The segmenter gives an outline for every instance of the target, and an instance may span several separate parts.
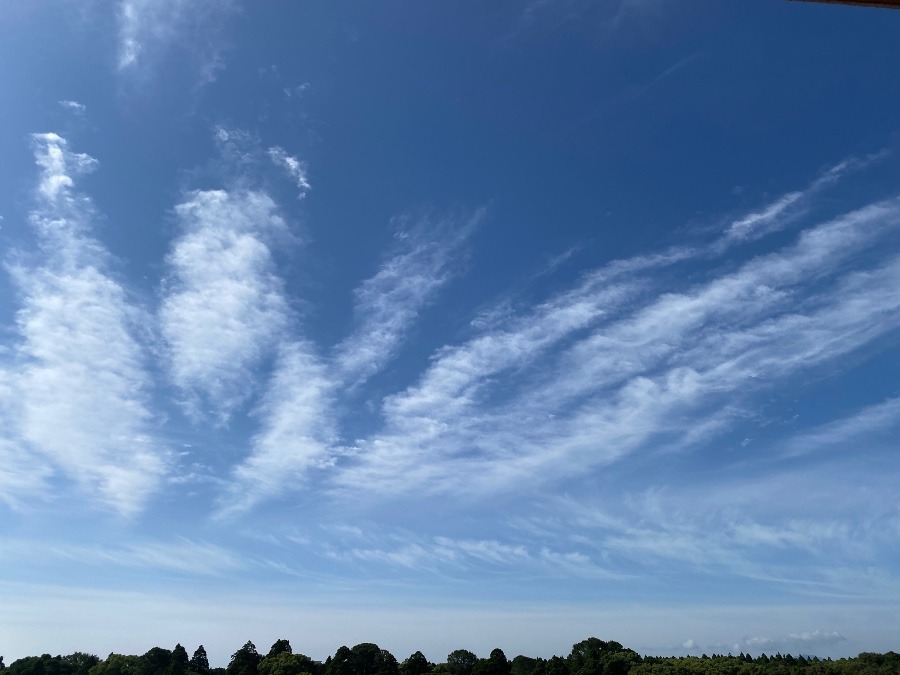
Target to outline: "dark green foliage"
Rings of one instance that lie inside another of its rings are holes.
[[[210,669],[207,653],[202,644],[195,651],[188,664],[188,670],[195,675],[209,675]]]
[[[320,669],[320,665],[304,654],[294,654],[289,651],[284,651],[273,655],[268,656],[260,662],[258,669],[258,675],[317,675]]]
[[[41,656],[26,657],[12,662],[5,672],[9,675],[69,675],[68,671],[62,661],[61,657],[51,657],[48,653]]]
[[[500,648],[495,648],[487,659],[479,660],[472,672],[475,675],[511,675],[511,665],[504,653]]]
[[[338,649],[335,655],[326,662],[323,675],[400,675],[400,669],[395,657],[388,651],[380,648],[374,643],[361,643],[351,649],[344,646]]]
[[[447,658],[447,665],[451,675],[473,675],[474,668],[478,662],[477,656],[473,653],[464,649],[459,649],[450,653]]]
[[[431,672],[431,665],[420,651],[416,651],[400,664],[400,675],[425,675]]]
[[[569,667],[567,659],[557,656],[553,656],[546,662],[544,670],[544,675],[569,675]]]
[[[168,667],[166,671],[166,675],[188,675],[189,667],[189,660],[186,649],[179,643],[172,651]]]
[[[226,675],[257,675],[258,667],[262,658],[257,651],[255,645],[249,640],[247,643],[232,655],[230,663],[226,668]]]
[[[350,649],[353,656],[354,675],[399,675],[399,665],[395,657],[388,651],[380,648],[372,643],[362,643]]]
[[[353,660],[353,655],[350,649],[345,646],[341,646],[337,651],[332,659],[330,656],[326,662],[325,671],[325,675],[354,675]]]
[[[171,661],[172,653],[170,650],[158,647],[154,647],[140,657],[141,661],[140,675],[166,675]]]
[[[62,661],[68,666],[72,675],[88,675],[91,669],[99,663],[100,659],[95,655],[82,652],[75,652],[72,654],[62,657]]]
[[[286,639],[279,639],[273,644],[268,653],[266,658],[276,656],[283,653],[292,654],[292,648],[289,641]]]
[[[538,662],[538,659],[524,656],[522,655],[517,655],[511,662],[511,675],[533,675],[533,672]]]
[[[8,668],[4,665],[1,669],[5,671],[4,675],[89,675],[90,671],[99,663],[99,658],[94,655],[81,652],[76,652],[66,656],[51,656],[47,654],[40,656],[27,657],[14,661]]]
[[[378,669],[381,655],[381,649],[375,643],[361,643],[354,646],[351,650],[351,659],[354,675],[374,675]]]
[[[18,659],[7,666],[0,656],[0,668],[4,675],[900,675],[900,655],[892,651],[883,654],[863,652],[856,658],[833,660],[801,655],[782,654],[753,656],[749,654],[678,657],[642,657],[617,642],[589,638],[574,645],[568,657],[553,656],[549,659],[518,656],[509,662],[501,649],[494,649],[488,658],[480,659],[469,650],[457,650],[448,655],[447,663],[431,664],[421,652],[415,652],[401,664],[387,651],[372,643],[361,643],[352,648],[342,647],[323,664],[301,654],[294,654],[287,639],[277,640],[264,659],[249,641],[232,656],[228,668],[210,668],[206,652],[201,644],[189,660],[184,647],[179,644],[171,651],[156,646],[142,656],[111,654],[103,660],[80,651],[64,657],[46,654]]]
[[[89,670],[89,675],[140,675],[142,664],[142,658],[138,656],[111,653],[105,660],[100,662]]]
[[[592,637],[574,645],[568,659],[568,675],[627,675],[633,667],[641,662],[641,657],[632,650],[624,648],[621,644],[615,641],[605,641]],[[554,673],[551,675],[564,675]]]
[[[898,675],[900,671],[900,657],[892,652],[885,654],[861,654],[855,659],[826,660],[810,657],[777,654],[770,656],[763,654],[756,658],[746,655],[719,655],[695,657],[647,657],[629,671],[628,675]]]

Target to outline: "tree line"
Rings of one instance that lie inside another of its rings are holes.
[[[900,655],[892,651],[884,654],[862,653],[856,657],[834,660],[801,655],[763,654],[755,658],[748,654],[669,657],[642,656],[614,641],[606,641],[592,637],[575,644],[568,656],[554,656],[548,659],[517,656],[509,661],[501,649],[494,649],[487,658],[479,658],[471,651],[460,649],[451,652],[443,663],[432,663],[418,650],[400,663],[389,651],[371,643],[361,643],[351,648],[343,646],[322,662],[294,652],[288,640],[279,638],[264,656],[250,640],[234,653],[226,668],[212,668],[202,644],[190,656],[180,643],[171,650],[156,646],[141,656],[111,653],[104,659],[82,652],[61,656],[40,655],[21,658],[6,666],[0,656],[1,675],[900,675]]]

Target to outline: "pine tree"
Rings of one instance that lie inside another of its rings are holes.
[[[207,654],[203,645],[200,645],[195,651],[188,664],[188,670],[197,675],[208,675],[210,668]]]

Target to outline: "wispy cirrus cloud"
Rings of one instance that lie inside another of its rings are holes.
[[[459,272],[463,245],[484,217],[484,211],[478,210],[472,214],[459,217],[443,217],[428,215],[420,219],[409,216],[397,219],[394,250],[381,265],[375,275],[363,281],[355,290],[354,314],[356,325],[354,332],[336,347],[334,358],[338,378],[352,386],[359,384],[381,370],[396,353],[411,326],[419,314],[436,296],[439,291]]]
[[[210,415],[220,424],[226,424],[230,416],[253,393],[254,369],[275,349],[290,320],[290,310],[272,257],[271,242],[287,235],[287,227],[274,202],[264,191],[236,190],[193,191],[174,209],[183,233],[175,241],[167,258],[168,273],[159,317],[162,334],[168,348],[168,363],[171,380],[184,394],[184,409],[197,420]]]
[[[340,428],[337,404],[370,376],[379,371],[393,356],[421,310],[453,276],[463,243],[484,216],[480,211],[464,218],[412,223],[401,221],[407,228],[398,231],[398,243],[374,276],[362,282],[355,292],[357,325],[353,333],[338,345],[330,357],[322,356],[308,341],[290,340],[283,342],[262,402],[255,412],[262,428],[252,439],[249,456],[232,471],[230,487],[220,503],[220,516],[244,511],[264,499],[278,497],[293,489],[308,485],[315,472],[332,468],[345,450],[339,447]]]
[[[604,483],[602,494],[550,498],[531,518],[510,523],[523,539],[533,537],[545,542],[577,541],[589,552],[601,553],[611,569],[626,569],[652,577],[660,568],[686,570],[712,578],[741,577],[763,589],[800,596],[855,598],[897,597],[900,585],[888,575],[848,575],[848,570],[876,569],[882,557],[896,555],[895,538],[900,518],[890,496],[900,468],[896,461],[879,461],[879,478],[868,477],[866,459],[881,456],[878,446],[869,448],[866,439],[877,437],[878,429],[848,439],[855,452],[832,456],[827,461],[798,463],[792,458],[782,461],[776,471],[770,471],[771,456],[747,457],[741,466],[722,472],[699,469],[696,476],[688,474],[673,484],[666,469],[648,471],[641,492],[617,487],[614,473]],[[846,420],[864,417],[865,411]],[[810,435],[799,431],[798,439]]]
[[[781,446],[788,457],[800,456],[825,450],[844,447],[849,443],[857,443],[864,439],[890,431],[900,424],[900,398],[893,397],[876,404],[866,406],[848,417],[838,419],[789,438]]]
[[[245,557],[218,545],[180,537],[170,541],[142,540],[122,545],[58,543],[23,540],[6,540],[0,548],[0,559],[36,560],[43,563],[53,559],[88,568],[106,568],[111,567],[204,576],[223,576],[242,571],[248,567],[249,562]]]
[[[120,72],[144,72],[175,44],[193,55],[201,82],[209,82],[215,79],[216,72],[222,67],[221,52],[222,34],[225,22],[239,7],[237,0],[119,0],[117,7],[118,19],[118,68]]]
[[[311,188],[308,176],[308,169],[306,165],[295,157],[290,155],[282,148],[278,146],[273,146],[266,151],[271,160],[287,174],[296,184],[298,191],[298,198],[303,199],[307,194]]]
[[[146,318],[130,302],[126,291],[110,272],[105,248],[89,235],[95,214],[90,199],[76,191],[74,176],[95,169],[96,161],[84,154],[71,152],[65,139],[53,133],[33,135],[35,161],[41,170],[36,206],[30,217],[42,252],[34,264],[24,257],[9,266],[20,290],[22,305],[15,317],[21,340],[14,351],[5,392],[9,397],[4,406],[11,419],[6,446],[14,446],[17,459],[40,467],[43,460],[62,470],[96,500],[126,516],[140,511],[167,471],[169,453],[155,436],[149,397],[152,386],[139,336]]]
[[[79,102],[72,100],[60,100],[58,103],[63,107],[78,116],[82,116],[86,113],[87,107],[83,104]]]
[[[385,568],[386,572],[392,568],[440,575],[448,577],[463,576],[475,570],[502,571],[504,575],[528,577],[538,574],[551,576],[599,579],[624,578],[624,576],[608,570],[584,553],[576,551],[555,550],[546,545],[535,546],[492,539],[467,539],[442,536],[418,537],[408,532],[393,536],[366,536],[366,545],[327,545],[323,551],[327,558],[347,563],[371,563]]]
[[[0,427],[2,435],[0,439],[0,498],[9,508],[21,510],[31,498],[48,490],[48,480],[54,472],[48,463],[33,455],[12,439],[15,434],[12,419],[4,413],[0,413]],[[8,400],[9,391],[0,392],[0,400]],[[0,374],[4,381],[9,379],[10,373],[0,370]]]
[[[720,252],[738,243],[758,239],[781,229],[798,220],[811,208],[814,199],[826,189],[836,184],[848,174],[861,171],[887,156],[887,150],[864,157],[850,157],[822,171],[806,188],[785,193],[760,209],[744,215],[730,222],[720,239],[713,246],[714,251]]]
[[[641,274],[646,259],[616,264],[624,272],[617,282],[606,281],[561,295],[512,322],[513,329],[493,327],[463,346],[442,349],[418,383],[383,401],[385,429],[360,443],[353,462],[335,478],[339,486],[396,494],[399,484],[435,491],[521,489],[524,484],[558,479],[601,466],[662,443],[700,443],[695,422],[698,415],[726,417],[739,409],[741,398],[808,368],[832,362],[896,328],[900,319],[897,260],[891,257],[893,236],[900,224],[900,202],[888,199],[803,230],[795,243],[682,291],[654,288],[653,279]],[[879,259],[855,270],[852,263],[872,256],[874,244],[886,242]],[[676,264],[684,257],[659,258],[660,264]],[[498,376],[514,364],[512,376]],[[712,425],[709,434],[723,427]]]
[[[244,511],[264,499],[276,497],[305,484],[310,472],[332,466],[336,433],[332,403],[335,393],[335,383],[327,377],[327,370],[310,345],[298,341],[282,345],[267,391],[257,412],[262,427],[252,441],[249,456],[233,470],[228,491],[221,504],[219,515],[224,516]]]

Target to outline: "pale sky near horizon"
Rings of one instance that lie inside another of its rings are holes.
[[[376,642],[401,660],[417,649],[439,662],[455,648],[549,657],[592,635],[653,654],[790,652],[834,657],[900,649],[900,455],[900,115],[899,12],[772,0],[453,1],[7,0],[0,8],[0,603],[0,652],[7,661],[40,653],[143,653],[152,646],[205,645],[217,666],[249,638],[263,651],[278,637],[320,660],[344,644]]]

